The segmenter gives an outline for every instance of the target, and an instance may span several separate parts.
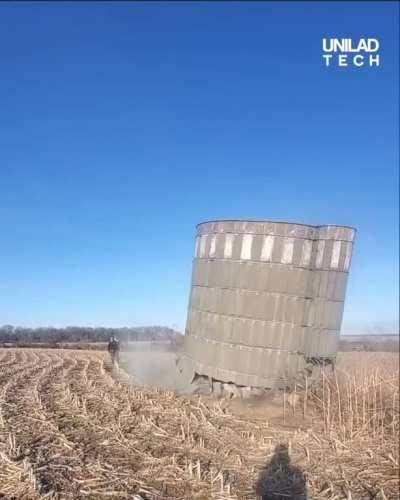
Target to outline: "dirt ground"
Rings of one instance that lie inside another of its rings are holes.
[[[205,398],[180,396],[171,391],[142,385],[124,372],[112,369],[107,354],[103,352],[48,349],[0,349],[0,498],[33,500],[45,498],[72,499],[198,499],[327,499],[398,498],[398,462],[383,448],[368,449],[368,444],[360,443],[357,453],[332,438],[324,438],[317,426],[299,425],[289,419],[284,426],[273,422],[279,418],[279,407],[274,415],[266,415],[262,405],[231,402],[228,406],[221,402]]]
[[[181,353],[153,351],[149,350],[145,353],[141,352],[130,352],[121,354],[121,367],[129,373],[134,379],[138,383],[152,387],[159,387],[163,389],[170,390],[193,399],[190,395],[190,388],[187,380],[181,376],[176,367],[176,361]],[[283,394],[275,395],[245,400],[239,399],[223,400],[222,405],[232,413],[244,419],[267,420],[270,424],[274,424],[277,428],[290,429],[306,428],[312,425],[313,419],[311,408],[304,418],[302,405],[295,409],[295,414],[287,407],[283,419]],[[203,402],[209,406],[215,405],[215,400],[212,396],[202,395]]]

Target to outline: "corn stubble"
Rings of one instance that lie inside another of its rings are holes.
[[[291,463],[304,472],[307,481],[308,499],[398,498],[398,445],[399,425],[398,366],[395,355],[352,353],[343,355],[336,374],[325,374],[320,387],[298,394],[306,418],[286,416],[285,425],[273,424],[258,416],[238,417],[221,401],[180,397],[170,392],[135,386],[134,381],[124,373],[113,373],[104,352],[45,349],[2,349],[0,353],[0,497],[20,499],[111,498],[176,499],[254,499],[257,480],[273,456],[277,444],[287,444]],[[279,465],[268,480],[270,498],[295,498],[290,493],[290,485],[299,479]],[[281,497],[271,495],[278,492],[282,474],[287,490]]]
[[[349,497],[354,498],[399,498],[399,354],[363,352],[340,353],[337,369],[333,373],[323,372],[321,384],[315,390],[311,391],[309,399],[320,417],[323,435],[342,456],[344,460],[332,464],[332,468],[341,474]],[[352,488],[356,488],[356,493],[352,493]],[[359,491],[358,484],[364,489]]]

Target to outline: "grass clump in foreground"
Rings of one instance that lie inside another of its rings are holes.
[[[399,360],[397,354],[387,353],[352,352],[339,354],[337,366],[334,372],[323,372],[321,383],[310,395],[311,402],[319,415],[321,428],[323,437],[342,459],[333,466],[332,471],[340,474],[343,488],[351,498],[352,487],[359,491],[354,498],[398,498],[399,456]]]

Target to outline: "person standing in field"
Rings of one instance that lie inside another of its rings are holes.
[[[109,341],[108,346],[108,351],[110,354],[113,365],[117,363],[119,363],[119,359],[120,345],[119,340],[114,336],[112,336]]]

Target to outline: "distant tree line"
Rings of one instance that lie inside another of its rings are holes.
[[[348,340],[342,337],[341,338],[339,344],[339,351],[345,352],[348,351],[358,351],[381,352],[395,352],[399,351],[399,337],[394,335],[386,336],[382,336],[381,340],[377,334],[376,339],[367,338],[358,340]]]
[[[182,335],[178,332],[170,328],[159,326],[137,327],[110,328],[104,327],[88,327],[70,326],[62,328],[46,327],[31,328],[8,325],[0,326],[0,343],[55,343],[82,342],[86,343],[95,342],[106,342],[113,335],[117,336],[122,342],[141,341],[161,341],[180,342]]]

